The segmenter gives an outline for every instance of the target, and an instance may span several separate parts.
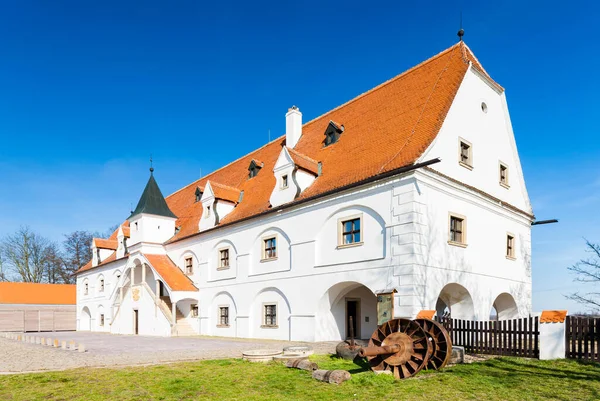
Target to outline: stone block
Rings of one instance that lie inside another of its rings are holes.
[[[59,341],[58,339],[54,339],[53,342],[53,346],[54,348],[58,348],[60,346]]]
[[[61,347],[63,350],[67,350],[67,341],[62,341],[61,343]]]
[[[80,343],[78,347],[78,351],[81,353],[87,352],[86,351],[85,345]]]
[[[74,351],[76,350],[76,344],[74,340],[70,340],[72,341],[69,341],[69,350]]]
[[[40,340],[40,344],[42,345],[46,345],[46,338],[42,337]]]
[[[46,345],[48,346],[52,346],[52,340],[51,338],[47,338],[46,341]]]
[[[450,360],[449,359],[449,364],[455,364],[464,363],[464,356],[465,354],[464,347],[460,346],[452,346],[452,352]]]

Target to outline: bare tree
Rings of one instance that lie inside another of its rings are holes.
[[[600,285],[600,245],[592,243],[586,240],[587,251],[590,255],[589,258],[581,260],[567,269],[576,274],[575,281],[591,285],[596,291]],[[580,303],[591,309],[591,310],[600,311],[600,292],[593,291],[584,293],[575,292],[566,297]]]
[[[63,243],[64,254],[63,259],[62,280],[66,283],[74,283],[75,281],[74,273],[85,264],[92,259],[91,245],[93,237],[92,233],[85,231],[75,231],[69,234],[66,234]]]
[[[3,259],[1,249],[0,247],[0,282],[4,281],[8,281],[3,266]]]
[[[43,252],[45,253],[44,260],[44,265],[45,281],[52,284],[59,283],[69,283],[70,278],[68,274],[65,274],[65,263],[60,249],[56,243],[50,243]]]
[[[15,234],[7,236],[2,242],[1,247],[1,252],[6,264],[25,282],[39,283],[44,281],[45,277],[44,271],[45,267],[45,259],[46,255],[45,251],[49,243],[45,238],[34,232],[28,227],[21,227]]]

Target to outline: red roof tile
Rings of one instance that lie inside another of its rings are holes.
[[[210,181],[210,184],[213,190],[215,198],[229,201],[237,204],[239,200],[241,190],[225,185],[216,182]]]
[[[567,314],[567,310],[545,310],[547,311],[542,311],[540,318],[540,323],[562,323],[565,321]]]
[[[192,281],[183,273],[167,255],[154,255],[144,254],[147,260],[158,274],[173,291],[198,291],[198,289],[194,286]]]
[[[93,241],[95,245],[97,248],[115,250],[117,249],[118,244],[117,240],[94,238]]]
[[[304,155],[303,155],[291,148],[287,147],[288,152],[290,155],[295,165],[299,168],[307,171],[316,175],[319,173],[318,162]]]
[[[322,163],[322,174],[297,199],[310,198],[414,163],[433,141],[437,134],[469,66],[469,62],[480,65],[464,43],[459,43],[411,69],[344,104],[303,125],[301,138],[294,148],[295,152]],[[182,227],[172,241],[198,233],[198,225],[202,212],[201,204],[195,203],[194,193],[197,186],[204,186],[208,180],[229,185],[245,192],[245,196],[232,212],[223,218],[220,224],[227,224],[259,214],[270,209],[269,199],[276,182],[272,171],[285,140],[284,135],[257,150],[196,181],[167,197],[168,206],[179,217],[176,225]],[[324,133],[331,120],[345,127],[344,132],[335,144],[323,148]],[[261,160],[264,166],[255,178],[248,179],[247,169],[251,160]]]
[[[76,285],[58,284],[19,283],[11,282],[0,282],[0,304],[34,304],[57,305],[76,305]]]

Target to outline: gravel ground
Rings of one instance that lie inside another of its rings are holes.
[[[336,342],[309,343],[266,340],[201,337],[169,338],[138,336],[126,336],[97,333],[62,332],[60,333],[42,333],[43,337],[68,341],[72,340],[85,344],[87,352],[68,351],[40,345],[20,342],[0,337],[0,374],[71,369],[81,367],[109,367],[167,363],[181,361],[227,358],[240,358],[243,351],[257,349],[273,349],[280,350],[287,345],[310,345],[316,353],[334,353]],[[28,335],[37,336],[33,333]]]

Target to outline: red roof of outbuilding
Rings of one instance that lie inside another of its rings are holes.
[[[60,284],[46,284],[32,283],[10,282],[0,282],[0,304],[36,304],[59,305],[76,305],[76,285]]]

